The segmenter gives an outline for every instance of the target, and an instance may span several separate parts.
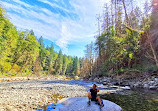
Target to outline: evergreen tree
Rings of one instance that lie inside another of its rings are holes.
[[[56,61],[56,65],[55,70],[56,74],[62,74],[63,61],[63,57],[62,52],[60,49],[57,60]]]
[[[74,56],[73,63],[73,73],[76,75],[80,73],[80,71],[79,73],[80,69],[79,60],[77,56],[75,58]]]
[[[64,75],[65,75],[67,68],[69,62],[67,56],[65,54],[63,57],[63,72],[62,70],[63,74]]]
[[[42,35],[39,39],[40,46],[39,49],[40,51],[39,52],[40,60],[42,68],[42,70],[45,66],[46,54],[46,52],[45,47],[43,42],[43,38]]]

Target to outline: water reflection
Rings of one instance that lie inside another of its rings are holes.
[[[65,106],[61,104],[55,104],[53,103],[47,106],[45,105],[43,106],[39,106],[36,111],[59,111],[60,108]]]

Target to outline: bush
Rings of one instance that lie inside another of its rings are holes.
[[[6,62],[2,62],[4,61],[0,62],[0,72],[4,73],[7,72],[11,69],[11,67],[10,63]]]
[[[158,71],[158,67],[154,65],[153,65],[151,66],[150,66],[146,68],[146,72],[153,73],[157,73]]]
[[[15,64],[12,69],[11,72],[14,73],[18,72],[20,69],[20,67],[16,64]]]

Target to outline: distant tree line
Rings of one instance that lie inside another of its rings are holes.
[[[43,38],[41,37],[38,39],[36,38],[34,33],[33,30],[29,31],[18,31],[12,23],[8,20],[4,9],[0,7],[0,73],[3,74],[13,74],[15,75],[21,73],[30,73],[34,74],[39,75],[42,73],[46,74],[67,75],[76,75],[80,74],[82,66],[83,66],[83,58],[78,58],[77,56],[73,57],[62,54],[62,52],[60,49],[59,53],[55,52],[54,49],[53,44],[50,46],[45,47],[44,43],[43,42]]]

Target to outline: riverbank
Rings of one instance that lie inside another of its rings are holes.
[[[37,106],[41,106],[53,103],[54,101],[55,103],[57,99],[60,99],[66,97],[77,97],[86,96],[87,92],[85,87],[80,85],[67,83],[66,81],[43,81],[39,80],[37,81],[18,81],[6,82],[0,83],[0,111],[20,111],[18,110],[26,111],[36,110]]]
[[[126,86],[132,88],[136,88],[154,90],[158,90],[158,75],[154,75],[154,76],[141,77],[133,78],[126,78],[122,76],[114,77],[116,78],[108,77],[97,77],[93,76],[84,78],[84,80],[91,81],[93,81],[104,85],[113,86],[113,85],[120,86]]]
[[[19,81],[27,81],[42,80],[77,80],[81,79],[77,76],[70,76],[56,75],[42,75],[38,76],[34,75],[28,76],[19,76],[21,75],[17,76],[2,76],[1,74],[0,79],[0,83],[3,82]]]

